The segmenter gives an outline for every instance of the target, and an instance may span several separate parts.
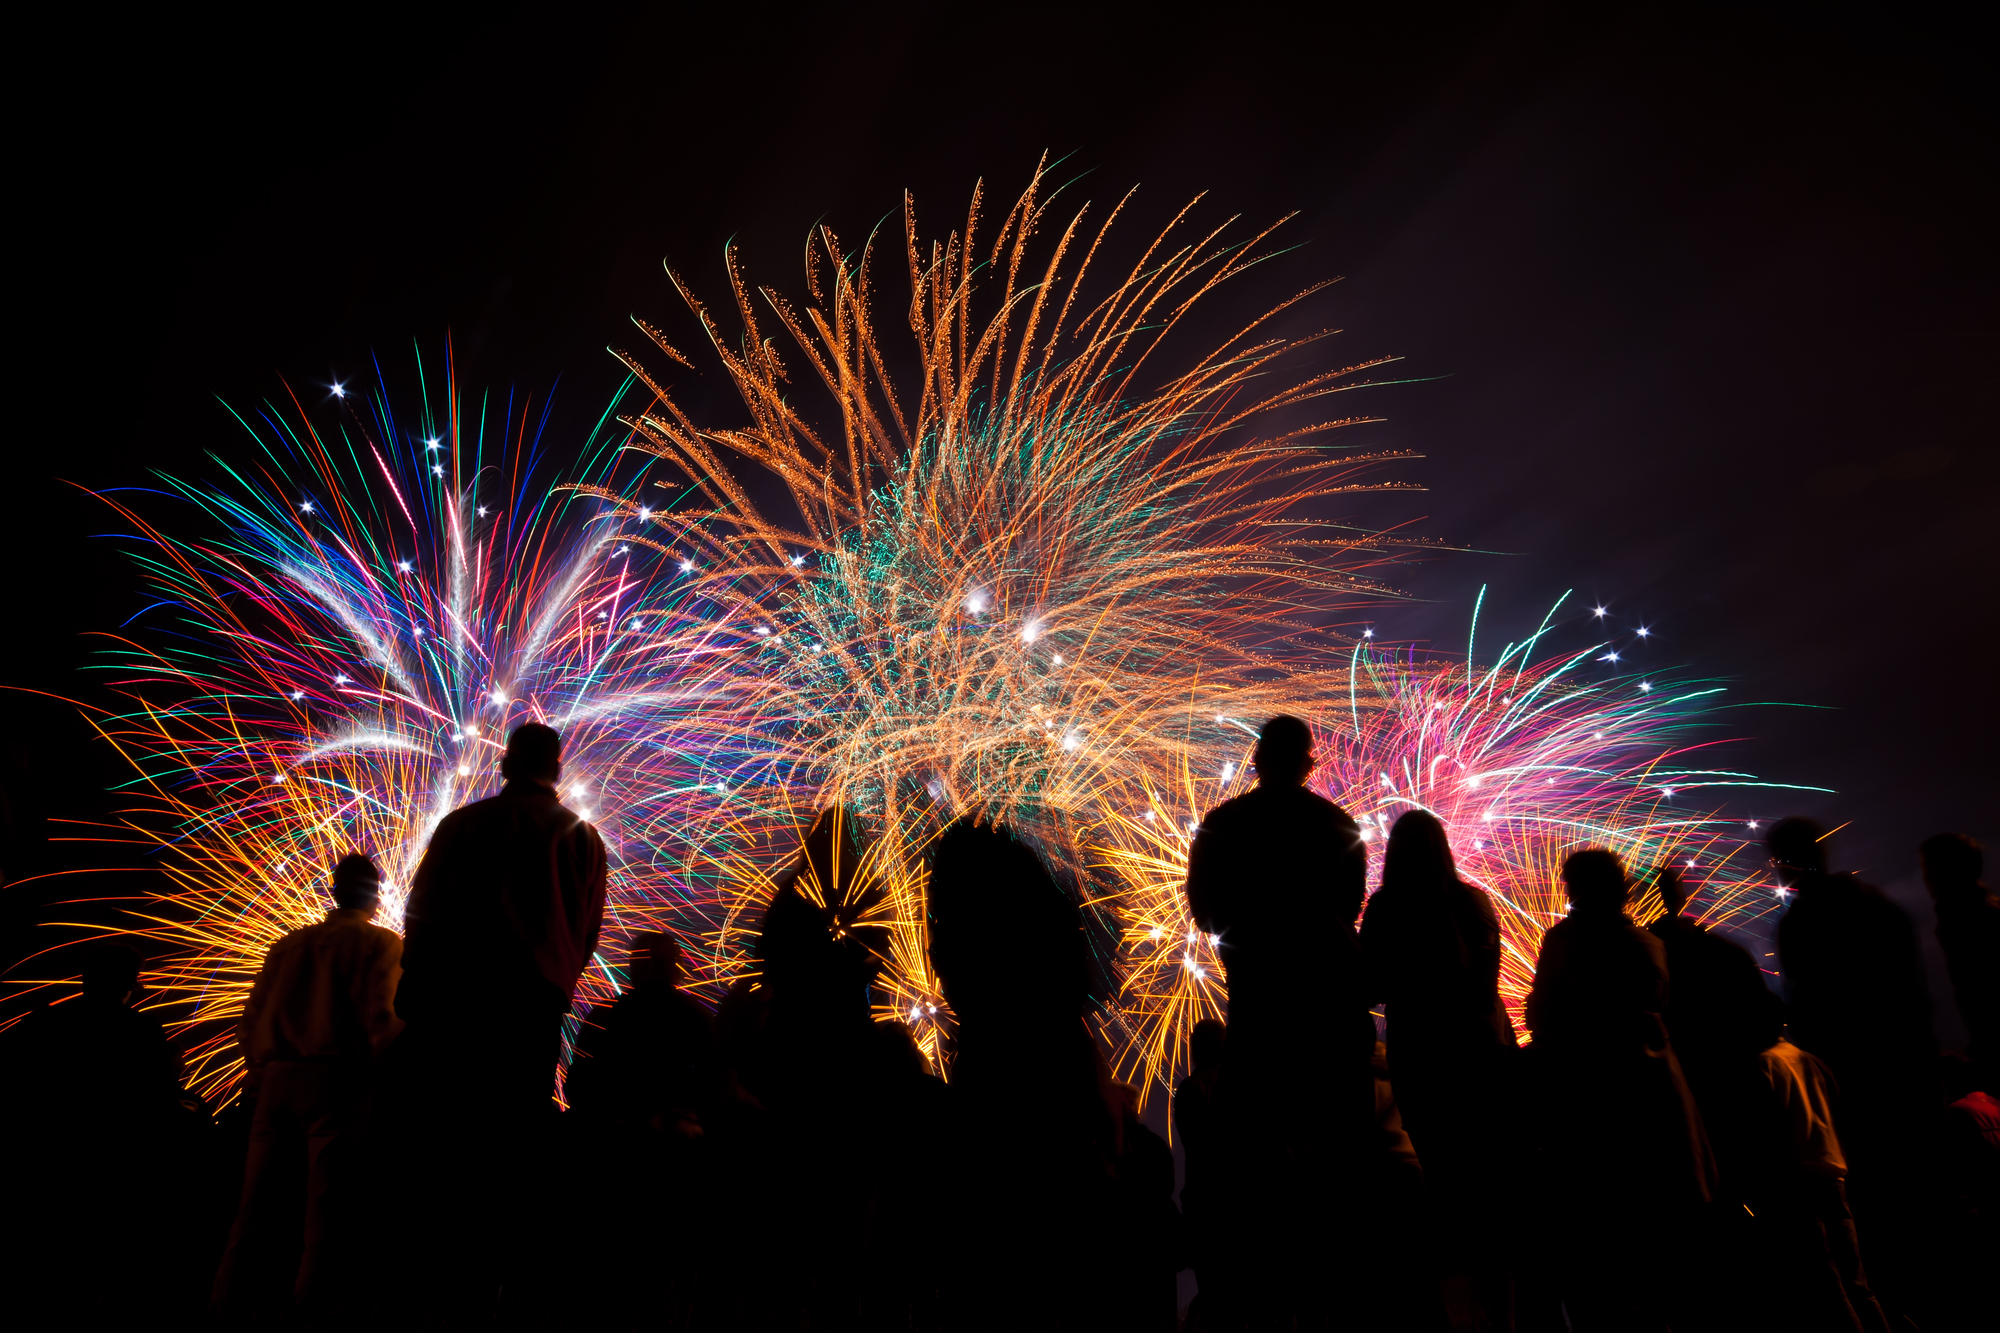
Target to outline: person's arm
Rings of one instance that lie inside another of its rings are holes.
[[[1198,928],[1204,932],[1219,934],[1224,928],[1223,889],[1220,880],[1225,872],[1218,835],[1205,820],[1196,833],[1189,849],[1185,885],[1186,899],[1190,915]]]
[[[387,938],[380,941],[368,960],[368,966],[357,980],[355,1000],[356,1012],[361,1015],[372,1049],[379,1054],[401,1030],[403,1025],[396,1012],[395,1003],[402,973],[401,962],[404,942],[392,932],[382,931]]]

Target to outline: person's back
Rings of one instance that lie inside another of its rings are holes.
[[[1055,1328],[1102,1327],[1112,1276],[1083,1249],[1045,1243],[1047,1218],[1062,1217],[1076,1235],[1108,1228],[1115,1214],[1112,1173],[1120,1114],[1103,1056],[1081,1019],[1090,995],[1089,953],[1080,913],[1033,848],[1003,827],[961,818],[933,843],[929,898],[930,958],[958,1029],[951,1084],[960,1122],[950,1195],[962,1210],[953,1224],[962,1236],[949,1300],[968,1327],[1012,1327],[1021,1320],[997,1295],[1025,1271],[1035,1275],[1034,1325]]]
[[[1829,1062],[1846,1092],[1864,1104],[1874,1102],[1879,1086],[1905,1078],[1912,1059],[1928,1059],[1931,1050],[1929,1002],[1910,918],[1876,888],[1850,876],[1828,873],[1823,836],[1811,821],[1787,819],[1775,826],[1769,838],[1773,859],[1795,897],[1778,925],[1777,938],[1793,1041]]]
[[[211,1314],[219,1323],[257,1327],[279,1317],[276,1306],[294,1301],[322,1317],[349,1299],[359,1221],[360,1139],[372,1109],[379,1054],[401,1028],[393,1010],[402,945],[399,935],[370,923],[378,904],[379,876],[366,856],[344,857],[333,873],[334,905],[321,923],[292,931],[271,946],[237,1026],[247,1094],[255,1100],[241,1201],[211,1296]],[[289,1191],[298,1176],[305,1180],[302,1251],[294,1271],[278,1272],[298,1226]]]
[[[1354,925],[1365,895],[1366,857],[1355,823],[1343,810],[1305,787],[1315,764],[1312,730],[1298,717],[1280,716],[1265,722],[1252,755],[1259,786],[1207,813],[1190,847],[1186,884],[1188,911],[1198,929],[1215,937],[1226,977],[1229,1037],[1217,1096],[1225,1165],[1217,1224],[1206,1231],[1221,1294],[1216,1316],[1258,1323],[1318,1317],[1328,1288],[1346,1283],[1354,1255],[1356,1179],[1366,1168],[1374,1138],[1373,1080],[1368,1063],[1376,1038],[1365,995]]]
[[[1514,1193],[1506,1176],[1514,1138],[1504,1110],[1512,1104],[1510,1077],[1518,1045],[1498,992],[1501,944],[1497,918],[1487,893],[1459,880],[1445,828],[1429,811],[1411,810],[1400,816],[1391,830],[1381,887],[1369,901],[1359,937],[1371,998],[1385,1002],[1385,1060],[1400,1121],[1415,1149],[1434,1219],[1432,1249],[1454,1309],[1480,1308],[1489,1321],[1503,1321],[1513,1304],[1513,1258],[1494,1239],[1511,1234],[1503,1209]]]
[[[1920,848],[1924,878],[1936,906],[1936,938],[1944,954],[1956,1004],[1969,1034],[1967,1053],[1972,1062],[1974,1079],[1986,1092],[2000,1092],[2000,903],[1983,882],[1983,850],[1977,842],[1959,835],[1942,834],[1926,840]]]
[[[563,1028],[579,978],[596,945],[604,908],[607,866],[603,843],[592,827],[560,803],[561,737],[549,727],[529,722],[511,733],[501,771],[507,785],[498,795],[458,809],[439,822],[412,883],[404,914],[405,946],[395,1009],[408,1028],[396,1046],[404,1156],[417,1179],[406,1188],[415,1201],[434,1210],[415,1225],[435,1248],[426,1261],[404,1265],[399,1276],[413,1288],[403,1300],[433,1322],[488,1317],[495,1294],[515,1309],[557,1299],[542,1268],[527,1259],[549,1243],[566,1206],[552,1197],[554,1176],[547,1164],[559,1113],[552,1096]]]
[[[719,1059],[709,1011],[679,988],[682,966],[679,946],[662,932],[650,931],[633,936],[628,987],[615,1001],[592,1011],[576,1040],[576,1053],[564,1084],[570,1109],[597,1119],[650,1130],[699,1134],[703,1116],[721,1092]]]
[[[1758,1003],[1766,990],[1759,967],[1745,948],[1710,930],[1685,913],[1689,897],[1678,875],[1671,867],[1661,867],[1656,878],[1666,912],[1645,927],[1663,946],[1669,983],[1664,1018],[1677,1055],[1697,1083],[1713,1069],[1755,1053],[1745,1047],[1738,1015]]]
[[[1555,1215],[1567,1229],[1564,1299],[1577,1328],[1662,1328],[1670,1306],[1688,1296],[1685,1288],[1657,1289],[1613,1255],[1610,1246],[1671,1255],[1698,1206],[1712,1199],[1714,1165],[1697,1110],[1672,1052],[1662,1016],[1669,986],[1661,941],[1631,922],[1624,910],[1629,885],[1622,866],[1609,851],[1592,849],[1570,854],[1562,867],[1572,912],[1546,932],[1525,1012],[1546,1100],[1545,1117],[1560,1117],[1545,1151]]]
[[[1355,1063],[1364,1065],[1374,1039],[1362,998],[1353,926],[1366,893],[1366,856],[1355,823],[1342,809],[1304,786],[1313,765],[1311,734],[1298,719],[1278,718],[1267,724],[1257,750],[1258,787],[1207,812],[1189,850],[1186,893],[1191,915],[1200,929],[1217,937],[1229,988],[1230,1064],[1241,1071],[1254,1064],[1270,1076],[1292,1065],[1299,1036],[1331,1037]]]

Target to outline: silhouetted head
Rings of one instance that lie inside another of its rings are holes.
[[[1587,849],[1570,854],[1563,863],[1562,876],[1573,907],[1591,912],[1617,912],[1623,908],[1628,894],[1628,882],[1623,866],[1614,854],[1605,849]]]
[[[87,998],[96,1001],[122,1004],[137,987],[141,959],[137,952],[129,946],[112,943],[102,943],[91,946],[85,954],[81,971],[82,991]]]
[[[680,945],[671,935],[661,931],[641,931],[633,935],[629,945],[627,973],[630,984],[636,988],[678,988],[683,978],[683,960]]]
[[[1220,1019],[1208,1018],[1198,1021],[1190,1033],[1190,1052],[1193,1069],[1198,1072],[1219,1066],[1224,1056],[1226,1037],[1226,1026]]]
[[[1413,808],[1400,816],[1392,826],[1384,860],[1382,887],[1417,893],[1435,890],[1456,881],[1455,863],[1443,823],[1428,811]]]
[[[1302,785],[1314,767],[1313,739],[1309,724],[1294,716],[1280,715],[1269,719],[1260,730],[1252,761],[1257,770],[1259,783],[1276,787]]]
[[[1975,840],[1960,834],[1939,834],[1925,840],[1919,848],[1924,880],[1934,899],[1968,895],[1983,895],[1985,891],[1981,878],[1983,871],[1983,848]]]
[[[335,866],[332,873],[332,893],[337,906],[346,909],[372,910],[378,902],[381,878],[373,862],[366,856],[359,853],[352,853],[342,858]]]
[[[767,911],[757,945],[766,980],[781,990],[789,987],[794,996],[822,995],[834,1004],[863,995],[862,987],[881,969],[881,951],[886,949],[887,925],[874,917],[884,898],[882,887],[865,869],[865,850],[856,821],[844,807],[835,805],[821,812],[803,839],[799,857],[782,881]]]
[[[526,723],[516,728],[510,735],[501,766],[502,775],[508,782],[530,782],[553,787],[560,777],[562,740],[559,733],[552,728],[538,723]]]
[[[968,815],[947,828],[933,844],[929,896],[930,958],[956,1016],[967,1026],[1042,1028],[1063,1020],[1073,1024],[1091,994],[1089,948],[1078,907],[1058,884],[1038,853],[1004,826],[979,823]]]
[[[1655,883],[1665,911],[1670,916],[1680,916],[1688,902],[1689,894],[1678,872],[1673,866],[1664,864],[1655,869]]]
[[[1825,873],[1828,865],[1825,845],[1826,831],[1815,821],[1802,817],[1790,817],[1777,822],[1767,835],[1766,841],[1773,864],[1786,883],[1794,873]]]

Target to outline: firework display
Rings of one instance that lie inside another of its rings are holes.
[[[1754,825],[1716,815],[1704,803],[1720,787],[1779,787],[1744,773],[1696,766],[1704,744],[1689,739],[1723,688],[1714,682],[1623,674],[1615,648],[1601,642],[1558,654],[1545,647],[1559,602],[1532,637],[1505,645],[1493,663],[1359,642],[1347,652],[1343,698],[1320,698],[1312,714],[1319,764],[1308,784],[1356,817],[1370,856],[1371,888],[1380,884],[1381,848],[1396,817],[1411,808],[1433,812],[1449,830],[1461,877],[1490,891],[1502,933],[1501,997],[1519,1033],[1543,932],[1568,912],[1559,870],[1566,854],[1590,845],[1613,850],[1635,875],[1670,864],[1694,894],[1689,912],[1710,927],[1746,927],[1776,907]],[[1188,918],[1183,890],[1187,852],[1203,811],[1248,788],[1251,734],[1217,765],[1175,772],[1171,784],[1135,783],[1123,804],[1111,802],[1086,836],[1090,854],[1112,887],[1103,904],[1119,921],[1121,991],[1099,1020],[1117,1069],[1143,1090],[1170,1087],[1194,1022],[1226,1013],[1217,941],[1198,932]],[[1663,910],[1649,875],[1636,887],[1630,912],[1643,923]]]
[[[977,196],[960,232],[926,243],[906,202],[901,251],[911,285],[907,342],[878,336],[874,238],[852,250],[822,226],[807,245],[807,306],[750,284],[733,249],[725,260],[738,334],[727,333],[686,279],[670,275],[740,394],[747,418],[730,429],[695,421],[676,404],[656,358],[620,353],[633,380],[558,478],[542,465],[547,405],[463,399],[451,373],[405,418],[385,388],[336,389],[339,427],[314,427],[299,402],[242,417],[262,456],[221,489],[166,482],[208,533],[154,526],[137,506],[113,502],[150,545],[142,563],[161,600],[116,653],[118,688],[134,705],[97,723],[136,770],[131,835],[155,840],[171,883],[137,928],[175,950],[151,981],[188,1033],[193,1087],[226,1097],[240,1074],[229,1027],[271,942],[322,915],[324,869],[348,850],[368,851],[385,874],[383,923],[393,925],[431,829],[449,809],[492,792],[507,730],[534,719],[565,733],[564,800],[603,832],[612,864],[604,939],[579,995],[580,1011],[618,991],[624,939],[640,928],[674,932],[709,998],[755,970],[750,947],[764,907],[814,811],[840,802],[866,829],[865,912],[884,940],[876,1014],[909,1024],[926,1058],[948,1071],[950,1012],[927,960],[924,850],[954,817],[1004,820],[1035,841],[1097,922],[1111,994],[1095,1017],[1117,1071],[1147,1090],[1169,1085],[1193,1022],[1222,1010],[1215,942],[1193,933],[1180,892],[1187,844],[1201,812],[1243,787],[1256,722],[1285,711],[1313,721],[1323,762],[1313,781],[1379,841],[1400,809],[1430,808],[1452,829],[1464,875],[1493,891],[1507,942],[1503,992],[1517,1020],[1541,931],[1562,912],[1556,866],[1578,845],[1607,845],[1635,865],[1683,862],[1712,921],[1760,911],[1759,891],[1729,861],[1739,835],[1687,803],[1690,791],[1749,778],[1690,767],[1678,736],[1716,687],[1592,674],[1601,650],[1545,655],[1547,627],[1488,663],[1393,651],[1327,628],[1339,611],[1387,595],[1370,573],[1403,545],[1328,516],[1347,496],[1403,484],[1368,474],[1404,454],[1342,448],[1336,431],[1372,418],[1322,410],[1387,360],[1289,372],[1326,334],[1285,335],[1308,291],[1276,305],[1219,346],[1180,347],[1195,303],[1263,258],[1269,232],[1194,231],[1186,209],[1109,281],[1092,269],[1125,202],[1087,227],[1088,208],[1059,220],[1040,173],[986,240]],[[693,365],[657,326],[635,321],[668,361]]]

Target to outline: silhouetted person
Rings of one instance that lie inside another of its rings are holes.
[[[826,1328],[848,1328],[900,1294],[882,1289],[890,1273],[872,1266],[867,1256],[889,1238],[875,1234],[882,1194],[911,1141],[891,1104],[900,1088],[894,1069],[904,1056],[889,1025],[874,1022],[870,990],[890,947],[884,894],[854,814],[837,805],[818,814],[793,864],[780,876],[754,945],[760,973],[733,986],[718,1017],[736,1077],[759,1114],[744,1130],[761,1145],[746,1162],[762,1212],[751,1222],[771,1240],[765,1262],[748,1275],[749,1288],[766,1322]]]
[[[690,1225],[689,1219],[712,1208],[720,1184],[708,1140],[723,1095],[725,1078],[708,1010],[680,989],[683,973],[681,949],[669,934],[646,930],[632,936],[623,991],[615,1001],[592,1010],[580,1029],[564,1089],[580,1150],[577,1165],[584,1179],[595,1184],[607,1163],[616,1163],[617,1182],[594,1208],[592,1253],[600,1312],[610,1323],[685,1326],[693,1319],[712,1259],[713,1225]]]
[[[1512,1194],[1505,1176],[1513,1138],[1504,1116],[1517,1041],[1499,995],[1500,937],[1497,916],[1486,892],[1459,879],[1444,827],[1431,813],[1414,809],[1398,818],[1388,840],[1381,887],[1369,901],[1359,938],[1372,994],[1385,1003],[1387,1060],[1402,1124],[1415,1146],[1438,1221],[1438,1264],[1454,1327],[1505,1326],[1511,1304],[1509,1257],[1496,1249],[1495,1238],[1510,1233],[1497,1211]]]
[[[1183,1148],[1184,1178],[1180,1198],[1190,1262],[1199,1285],[1206,1262],[1207,1238],[1205,1228],[1211,1223],[1220,1174],[1225,1168],[1215,1105],[1226,1046],[1226,1027],[1220,1019],[1199,1019],[1189,1035],[1191,1069],[1175,1089],[1172,1106],[1173,1126]]]
[[[1837,1087],[1825,1063],[1782,1038],[1782,1003],[1767,991],[1747,1000],[1734,1016],[1749,1045],[1761,1048],[1754,1063],[1756,1096],[1744,1106],[1732,1175],[1750,1222],[1746,1251],[1752,1258],[1757,1278],[1743,1287],[1752,1326],[1846,1333],[1887,1333],[1889,1325],[1863,1269],[1855,1224],[1845,1196],[1846,1163],[1836,1125]]]
[[[1720,1168],[1726,1179],[1736,1148],[1733,1139],[1740,1129],[1740,1102],[1758,1055],[1764,1046],[1746,1035],[1742,1014],[1764,1011],[1769,993],[1763,974],[1747,950],[1707,928],[1685,913],[1690,895],[1675,868],[1662,865],[1654,875],[1665,913],[1645,928],[1660,940],[1665,952],[1669,982],[1664,1017],[1673,1048],[1701,1112]]]
[[[576,1041],[576,1052],[565,1082],[566,1099],[573,1112],[640,1130],[698,1138],[702,1130],[702,1116],[720,1094],[720,1067],[710,1011],[680,989],[684,965],[679,943],[662,931],[641,931],[631,938],[625,988],[616,1000],[592,1011]]]
[[[1657,938],[1633,924],[1624,912],[1629,889],[1623,868],[1611,852],[1594,849],[1572,853],[1561,867],[1572,911],[1545,933],[1525,1013],[1548,1103],[1544,1116],[1558,1117],[1547,1152],[1555,1218],[1562,1229],[1568,1276],[1562,1280],[1563,1296],[1573,1328],[1627,1330],[1665,1328],[1667,1306],[1685,1291],[1656,1289],[1650,1277],[1624,1257],[1636,1252],[1671,1257],[1679,1240],[1698,1222],[1698,1206],[1712,1199],[1713,1164],[1697,1111],[1669,1043],[1663,1020],[1669,986],[1664,947]]]
[[[408,1026],[392,1057],[406,1091],[410,1139],[402,1151],[423,1179],[413,1193],[436,1214],[419,1218],[425,1242],[406,1271],[436,1318],[484,1318],[497,1291],[510,1304],[526,1301],[543,1268],[528,1261],[560,1218],[545,1163],[555,1122],[553,1087],[563,1025],[576,984],[596,945],[605,898],[606,854],[596,830],[560,803],[561,738],[549,727],[529,722],[511,733],[501,768],[506,785],[499,794],[453,811],[439,823],[414,879],[405,909],[404,973],[397,992],[396,1011]]]
[[[1114,1320],[1112,1277],[1089,1248],[1069,1238],[1102,1233],[1116,1215],[1114,1177],[1122,1112],[1102,1056],[1082,1018],[1092,988],[1088,949],[1079,910],[1033,849],[1003,828],[964,818],[947,829],[933,845],[929,900],[930,956],[954,1022],[957,1047],[950,1083],[956,1104],[953,1166],[957,1271],[952,1276],[947,1307],[970,1328],[1097,1329]]]
[[[1984,1092],[2000,1091],[2000,901],[1983,884],[1983,851],[1978,843],[1961,835],[1941,834],[1926,840],[1919,848],[1925,881],[1937,911],[1936,937],[1943,952],[1956,1003],[1968,1032],[1968,1049],[1974,1080]]]
[[[293,1303],[319,1317],[343,1302],[343,1282],[366,1257],[355,1244],[372,1214],[353,1197],[360,1183],[361,1134],[376,1091],[377,1056],[401,1027],[393,1008],[403,943],[394,932],[371,924],[379,899],[380,874],[365,855],[345,856],[332,870],[333,905],[322,922],[285,934],[268,952],[238,1025],[238,1044],[246,1065],[245,1092],[255,1103],[240,1206],[213,1289],[211,1312],[225,1324],[265,1325]],[[304,1179],[302,1241],[292,1184]],[[298,1244],[297,1265],[286,1262]]]
[[[1907,914],[1877,889],[1850,875],[1829,874],[1825,834],[1813,821],[1794,818],[1776,823],[1766,839],[1777,876],[1795,895],[1777,930],[1791,1041],[1826,1062],[1840,1088],[1840,1140],[1849,1168],[1849,1193],[1857,1220],[1870,1241],[1875,1288],[1889,1308],[1931,1325],[1955,1299],[1941,1255],[1945,1249],[1944,1202],[1934,1181],[1943,1114],[1936,1095],[1936,1048],[1915,931]]]
[[[1229,1037],[1220,1097],[1229,1164],[1227,1216],[1217,1235],[1228,1237],[1228,1255],[1214,1255],[1224,1297],[1216,1314],[1253,1327],[1327,1318],[1329,1271],[1349,1261],[1352,1217],[1341,1205],[1365,1159],[1372,1132],[1372,1080],[1367,1063],[1375,1041],[1353,931],[1366,891],[1366,856],[1355,823],[1341,808],[1305,787],[1315,762],[1311,729],[1297,717],[1279,716],[1264,724],[1253,754],[1259,786],[1207,813],[1190,847],[1186,888],[1190,913],[1199,930],[1216,937],[1229,993]]]

